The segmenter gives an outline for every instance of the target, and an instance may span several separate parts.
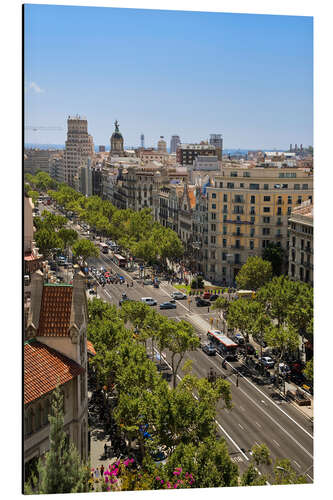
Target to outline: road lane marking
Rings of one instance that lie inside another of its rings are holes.
[[[313,480],[313,479],[307,472],[306,475],[307,476],[309,477],[312,482]]]
[[[293,461],[296,465],[297,467],[301,468],[301,467],[296,460],[293,460]]]
[[[259,428],[263,427],[257,422],[255,422]]]
[[[238,422],[239,427],[243,430],[245,430],[243,426],[239,423]]]
[[[245,455],[241,449],[237,444],[225,430],[217,420],[215,418],[215,421],[218,426],[222,431],[228,438],[236,448],[244,457],[247,461],[248,460],[250,459]],[[165,357],[162,356],[163,361],[168,365],[171,370],[171,366],[168,362]],[[180,376],[177,373],[177,377],[181,380],[182,380]],[[153,349],[155,350],[153,351],[158,352],[156,348]],[[197,399],[199,398],[195,395],[193,396]]]
[[[278,409],[286,416],[296,425],[306,434],[311,438],[313,439],[313,436],[289,415],[282,409],[264,393],[249,380],[245,377],[241,377],[261,394],[264,397],[273,405]],[[241,373],[234,367],[228,362],[227,363],[227,364],[237,371],[241,376]],[[263,400],[260,401],[267,406],[267,403]],[[222,360],[222,356],[219,355],[221,354],[215,353],[221,358]]]
[[[277,441],[273,439],[273,441],[279,448],[280,446],[280,445]]]

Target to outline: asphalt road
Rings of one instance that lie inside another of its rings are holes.
[[[241,471],[246,467],[251,457],[250,450],[253,445],[264,443],[269,447],[273,461],[277,458],[290,458],[293,466],[298,473],[305,473],[310,483],[313,479],[313,440],[311,423],[299,410],[289,403],[272,399],[271,394],[273,390],[272,386],[257,386],[250,380],[240,376],[236,386],[236,375],[231,373],[232,366],[238,366],[238,363],[228,363],[228,370],[224,370],[221,365],[221,359],[219,355],[209,357],[200,350],[185,354],[183,362],[190,358],[193,362],[192,369],[194,374],[205,378],[211,366],[218,373],[229,374],[228,379],[231,383],[233,407],[231,411],[222,408],[218,410],[217,421],[221,434],[226,437],[232,458],[238,465]],[[176,290],[169,284],[164,281],[157,290],[150,285],[143,286],[134,281],[134,286],[127,288],[126,284],[111,284],[104,287],[98,286],[97,291],[99,297],[118,306],[121,295],[125,291],[129,298],[136,300],[149,296],[155,298],[158,304],[169,299],[171,292]],[[201,340],[206,340],[207,331],[210,326],[209,318],[213,317],[215,322],[216,314],[209,312],[206,307],[198,308],[193,301],[189,306],[187,300],[177,301],[177,309],[167,310],[159,310],[158,306],[154,308],[159,312],[176,320],[185,319],[193,324]],[[131,274],[115,265],[109,256],[102,254],[98,259],[89,259],[89,265],[102,266],[120,274],[131,281]],[[169,353],[165,352],[161,355],[167,363],[170,358]],[[178,373],[181,378],[182,374],[181,368]]]

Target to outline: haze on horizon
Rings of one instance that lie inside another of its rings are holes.
[[[160,136],[164,136],[169,146],[171,135],[178,134],[183,142],[197,142],[208,139],[210,133],[222,133],[225,149],[287,149],[290,143],[306,146],[313,144],[313,19],[309,17],[170,11],[46,5],[25,5],[25,89],[25,126],[62,127],[61,131],[26,131],[25,143],[64,144],[66,139],[68,115],[82,115],[88,118],[88,129],[96,144],[108,145],[117,118],[127,147],[140,145],[140,134],[145,133],[145,146],[155,146]]]

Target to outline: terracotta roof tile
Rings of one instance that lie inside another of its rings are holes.
[[[40,315],[38,331],[38,336],[69,336],[70,317],[71,315],[72,297],[73,287],[69,285],[44,285],[43,289]]]
[[[24,405],[54,390],[58,383],[62,385],[84,372],[84,368],[69,358],[55,350],[44,344],[33,339],[24,343]]]
[[[96,355],[96,352],[93,345],[90,341],[87,340],[87,351],[94,356]]]

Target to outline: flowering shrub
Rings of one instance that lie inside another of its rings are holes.
[[[192,474],[186,472],[184,473],[181,467],[176,467],[173,472],[173,479],[166,480],[157,475],[155,478],[155,489],[166,489],[189,488],[193,485],[195,481]]]

